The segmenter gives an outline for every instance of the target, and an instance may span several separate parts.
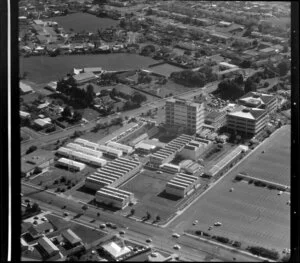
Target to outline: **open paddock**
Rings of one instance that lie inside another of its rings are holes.
[[[158,174],[154,171],[146,170],[139,174],[120,188],[128,191],[134,193],[135,197],[138,199],[138,203],[133,207],[135,210],[135,216],[141,218],[146,215],[147,210],[151,214],[152,218],[149,221],[153,220],[156,215],[159,215],[162,220],[167,218],[176,211],[176,207],[181,199],[175,198],[171,198],[164,193],[166,183],[176,175],[166,173]]]
[[[254,167],[254,161],[259,162],[262,150],[269,151],[276,156],[278,148],[285,148],[281,144],[290,131],[290,127],[284,126],[269,138],[261,145],[256,148],[254,153],[237,166],[210,190],[173,222],[168,226],[178,232],[188,230],[201,230],[215,235],[227,237],[232,240],[241,241],[243,246],[250,245],[254,245],[277,250],[279,253],[285,248],[290,248],[290,206],[287,204],[290,199],[290,194],[285,192],[279,195],[277,190],[271,190],[266,187],[260,187],[244,182],[236,182],[233,180],[238,173],[244,171],[248,167]],[[269,173],[273,168],[271,163],[264,167],[265,174]],[[209,231],[208,228],[218,221],[222,223],[222,226],[216,227]],[[286,157],[282,154],[281,159],[277,158],[277,162],[286,165],[284,161]],[[192,226],[194,220],[200,221],[196,226]],[[255,177],[259,177],[256,173]],[[229,191],[233,188],[232,192]]]
[[[247,164],[242,171],[247,173],[248,175],[281,184],[290,186],[290,138],[291,140],[290,131],[290,126],[284,126],[274,134],[274,136],[271,135],[269,143],[268,143],[262,147],[264,148],[260,150],[256,158],[251,158]],[[261,152],[264,151],[264,153]]]

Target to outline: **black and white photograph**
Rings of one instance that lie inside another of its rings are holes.
[[[17,15],[17,50],[10,51],[18,60],[17,86],[12,85],[10,89],[17,89],[19,96],[12,98],[11,107],[16,117],[18,138],[12,135],[11,140],[18,144],[20,156],[13,154],[10,163],[19,162],[19,174],[11,173],[11,195],[17,195],[20,202],[10,204],[10,212],[17,208],[20,216],[8,230],[20,229],[18,236],[10,237],[20,244],[19,261],[58,261],[161,262],[165,261],[188,262],[296,262],[296,250],[291,239],[294,234],[299,245],[299,236],[292,226],[293,204],[292,192],[297,192],[293,167],[292,145],[295,141],[293,107],[299,106],[292,100],[299,95],[299,82],[294,82],[295,68],[293,60],[299,60],[299,51],[293,49],[295,42],[292,19],[293,3],[289,1],[266,1],[110,0],[18,0],[16,10],[11,10],[11,16]],[[19,181],[20,185],[17,191],[12,189]]]

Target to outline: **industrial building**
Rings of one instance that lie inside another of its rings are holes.
[[[130,154],[135,150],[130,146],[119,143],[111,141],[110,141],[106,143],[106,147],[107,146],[114,148],[118,150],[120,150],[125,154]]]
[[[66,229],[68,230],[64,230],[61,234],[64,239],[73,247],[78,246],[82,244],[82,239],[75,234],[71,229]]]
[[[199,164],[194,162],[191,160],[185,160],[181,162],[180,161],[179,167],[180,165],[181,171],[183,171],[188,174],[192,174],[193,175],[197,173],[197,172],[201,172],[203,170],[203,166],[199,165]]]
[[[57,164],[68,168],[69,169],[76,171],[82,171],[86,166],[86,165],[80,162],[78,162],[65,158],[61,158],[57,160]]]
[[[41,237],[38,241],[38,244],[41,249],[42,250],[44,255],[49,258],[50,257],[52,257],[58,255],[60,251],[58,247],[54,244],[53,243],[48,237],[44,236],[45,237]]]
[[[194,189],[199,186],[200,186],[200,181],[199,177],[182,173],[181,173],[177,175],[171,180],[166,184],[166,193],[178,196],[183,197],[190,193]]]
[[[122,183],[130,178],[138,172],[139,172],[143,165],[139,162],[123,158],[118,158],[113,161],[109,163],[104,167],[98,170],[94,173],[88,176],[85,181],[85,185],[86,187],[94,190],[98,190],[103,187],[106,186],[118,187]]]
[[[129,203],[133,201],[134,197],[134,193],[129,192],[109,186],[106,186],[97,191],[95,197],[97,202],[107,204],[105,205],[110,205],[117,208],[122,209],[126,207]]]
[[[178,152],[182,150],[185,145],[191,141],[191,140],[195,137],[184,134],[183,134],[178,137],[167,144],[165,147],[150,155],[150,161],[149,165],[154,168],[159,168],[162,164],[170,162],[175,156]]]
[[[238,132],[244,135],[249,136],[254,136],[256,135],[264,129],[268,121],[268,114],[266,110],[254,108],[253,109],[245,108],[241,111],[239,111],[228,113],[227,116],[227,126],[228,130],[230,130],[234,132]]]
[[[154,145],[148,144],[143,142],[139,142],[139,143],[134,146],[136,147],[134,147],[136,152],[142,154],[149,154],[153,152],[156,148],[156,146]]]
[[[204,175],[209,177],[213,177],[225,172],[225,170],[234,165],[238,160],[241,155],[242,152],[246,152],[248,149],[248,147],[243,145],[240,145],[228,154],[224,156],[225,157],[220,160],[219,160],[217,164],[213,165],[209,170],[204,173]]]
[[[66,146],[66,147],[79,152],[90,155],[94,156],[98,158],[102,157],[103,153],[100,151],[94,150],[87,147],[85,147],[75,143],[68,143]]]
[[[204,103],[197,103],[190,101],[182,99],[170,99],[166,101],[165,114],[165,121],[166,125],[170,127],[185,128],[188,133],[195,133],[199,131],[204,123]]]
[[[180,166],[168,163],[164,164],[163,163],[160,167],[160,168],[162,171],[174,174],[180,172]]]
[[[71,149],[65,147],[61,147],[57,150],[57,154],[65,157],[86,163],[92,165],[100,167],[105,166],[107,163],[108,162],[104,159],[100,158],[87,154]]]
[[[277,108],[277,100],[275,96],[273,95],[256,92],[249,92],[243,96],[239,99],[239,104],[243,105],[250,108],[257,108],[264,109],[270,113],[275,111]]]
[[[207,148],[207,147],[211,142],[207,140],[204,140],[200,138],[198,138],[196,139],[191,141],[187,144],[184,147],[180,152],[179,155],[185,159],[198,160],[201,155]]]
[[[74,140],[74,142],[83,146],[94,150],[103,152],[103,154],[108,155],[106,156],[117,158],[122,156],[123,152],[114,148],[108,146],[102,145],[100,145],[96,143],[90,142],[90,141],[79,138],[78,138]]]

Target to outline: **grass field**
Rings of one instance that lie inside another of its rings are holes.
[[[135,212],[135,216],[140,218],[146,215],[147,210],[151,215],[153,220],[155,216],[159,215],[162,220],[168,218],[171,214],[175,212],[176,206],[180,201],[180,200],[171,199],[165,196],[164,192],[166,183],[176,175],[166,173],[158,174],[155,171],[145,170],[137,175],[137,176],[121,187],[121,189],[133,192],[138,201],[137,205],[134,206]],[[144,190],[147,189],[147,191]]]
[[[248,175],[259,178],[282,184],[286,185],[290,185],[290,142],[291,138],[290,133],[290,126],[285,126],[280,130],[272,138],[271,142],[264,146],[264,153],[260,152],[258,157],[248,162],[247,166],[243,169]]]
[[[51,20],[55,21],[68,32],[69,32],[71,28],[76,32],[82,32],[83,30],[89,32],[97,32],[98,29],[102,30],[109,27],[118,25],[119,21],[108,18],[100,18],[90,14],[86,13],[76,13],[65,16],[55,17],[51,18]],[[77,22],[80,21],[80,23]]]
[[[156,61],[149,57],[140,56],[136,54],[115,53],[113,54],[82,55],[73,55],[52,57],[40,56],[30,57],[28,58],[20,57],[20,74],[23,74],[24,71],[28,72],[27,80],[37,83],[47,83],[51,81],[56,81],[67,75],[65,74],[72,72],[73,68],[92,67],[101,67],[106,70],[113,70],[136,69],[148,67]]]
[[[158,65],[150,68],[149,70],[150,70],[155,73],[157,73],[163,75],[167,78],[171,75],[172,71],[173,72],[183,71],[185,69],[178,67],[177,67],[167,63],[163,63],[165,64]]]
[[[258,164],[261,159],[261,148],[249,157],[249,161],[233,169],[226,177],[203,196],[192,206],[184,212],[183,216],[176,219],[170,226],[176,231],[193,230],[199,229],[204,231],[208,231],[208,227],[219,221],[222,223],[222,227],[214,227],[210,232],[214,235],[218,235],[250,245],[256,245],[271,249],[273,248],[281,252],[283,248],[289,248],[290,218],[290,207],[287,203],[290,199],[288,192],[278,196],[278,191],[260,187],[244,182],[237,183],[232,180],[239,171],[244,171],[246,167],[253,167],[254,163],[252,163],[255,159]],[[282,127],[266,144],[267,151],[272,150],[272,154],[277,155],[276,151],[281,150],[282,146],[280,143],[284,142],[286,136],[289,131],[290,127]],[[273,163],[264,164],[264,170],[265,174],[274,172],[278,169],[277,165],[273,167]],[[281,159],[277,158],[276,162],[286,166],[285,159],[286,157],[281,154]],[[198,225],[192,227],[192,222],[197,219],[199,221]],[[234,188],[233,192],[228,191],[232,188]],[[258,178],[260,176],[252,174]]]

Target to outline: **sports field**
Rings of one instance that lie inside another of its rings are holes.
[[[278,196],[278,191],[256,186],[245,182],[234,182],[233,179],[238,172],[244,170],[248,167],[253,167],[253,160],[259,163],[262,150],[271,151],[274,156],[278,155],[276,162],[286,166],[285,159],[286,157],[277,153],[277,149],[284,148],[282,144],[288,135],[290,127],[282,127],[277,133],[272,136],[262,145],[257,147],[257,149],[249,158],[249,163],[246,158],[239,166],[235,168],[210,190],[173,222],[168,226],[175,231],[180,232],[191,229],[195,230],[199,229],[208,232],[208,227],[219,221],[223,225],[219,227],[212,227],[211,234],[227,237],[230,239],[242,242],[242,245],[255,245],[262,246],[266,248],[275,249],[279,252],[284,248],[289,248],[290,230],[290,207],[287,203],[290,199],[290,193],[284,193]],[[274,173],[278,167],[265,164],[264,168],[265,174]],[[198,225],[194,226],[191,224],[195,220],[199,220]],[[259,178],[259,175],[251,175]],[[231,187],[235,190],[230,192]]]

